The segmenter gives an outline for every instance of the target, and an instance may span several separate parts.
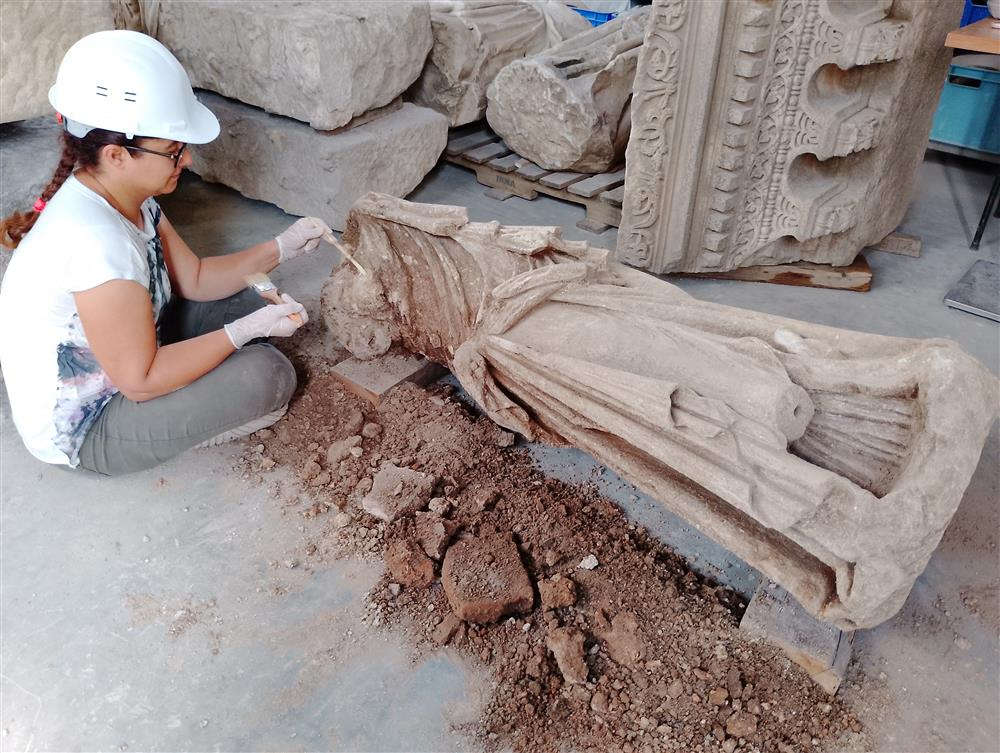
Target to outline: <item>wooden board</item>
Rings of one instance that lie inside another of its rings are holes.
[[[624,195],[624,183],[623,185],[600,194],[600,198],[613,206],[621,208],[623,203]]]
[[[1000,24],[1000,20],[988,17],[974,23],[954,30],[948,33],[945,42],[946,47],[983,53],[994,54],[1000,54],[1000,28],[994,27],[994,24]]]
[[[603,192],[618,186],[623,186],[625,179],[625,171],[623,167],[620,170],[598,174],[572,184],[568,188],[570,193],[589,198],[593,197]]]
[[[552,172],[540,167],[532,162],[522,158],[516,172],[523,177],[530,180],[536,180]]]
[[[922,241],[920,237],[897,232],[893,232],[888,235],[877,243],[869,247],[869,249],[914,257],[919,257],[922,249]]]
[[[562,171],[550,173],[540,178],[539,182],[543,185],[555,188],[563,189],[574,183],[587,177],[586,175],[574,172]]]
[[[499,136],[486,129],[482,129],[473,133],[458,137],[448,142],[445,151],[449,155],[461,154],[468,150],[499,140]]]
[[[510,154],[510,149],[501,141],[486,144],[476,148],[464,152],[462,156],[473,162],[482,164],[503,156]]]
[[[867,292],[870,288],[872,276],[870,267],[863,255],[859,255],[851,265],[841,267],[803,262],[799,262],[779,265],[746,267],[724,272],[683,273],[676,276],[686,277],[737,280],[844,290],[858,292]]]
[[[478,182],[487,187],[486,196],[498,200],[506,200],[513,196],[532,201],[540,193],[582,205],[586,208],[586,218],[577,223],[578,227],[600,234],[610,226],[619,226],[621,216],[621,199],[623,195],[624,169],[594,175],[565,171],[549,171],[514,153],[493,133],[484,127],[476,132],[453,137],[446,150],[446,161],[475,171]],[[611,200],[603,198],[607,194]]]
[[[505,156],[493,159],[488,163],[490,167],[504,173],[515,171],[518,167],[518,163],[523,159],[517,153],[512,153]]]

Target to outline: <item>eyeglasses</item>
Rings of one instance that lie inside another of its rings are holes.
[[[188,145],[183,143],[176,153],[169,153],[156,151],[137,146],[122,145],[125,149],[153,154],[171,159],[176,167],[183,155]]]

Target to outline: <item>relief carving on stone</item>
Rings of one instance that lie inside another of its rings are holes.
[[[846,3],[839,0],[742,0],[725,4],[655,0],[637,73],[633,101],[633,134],[627,155],[626,189],[618,251],[621,261],[656,272],[720,270],[801,260],[847,265],[864,246],[878,241],[896,227],[907,207],[948,58],[941,43],[954,14],[954,3],[879,0],[869,3]],[[883,202],[874,209],[873,195]]]

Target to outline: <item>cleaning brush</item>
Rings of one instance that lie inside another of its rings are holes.
[[[285,303],[276,287],[267,274],[263,273],[254,273],[249,275],[245,278],[248,286],[254,290],[263,298],[275,304],[281,304]],[[294,313],[289,315],[289,318],[299,324],[303,323],[300,314]]]

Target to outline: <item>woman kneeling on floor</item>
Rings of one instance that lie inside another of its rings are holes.
[[[115,475],[150,468],[194,446],[217,444],[268,426],[283,416],[297,379],[288,358],[260,338],[291,335],[307,319],[303,307],[287,295],[281,305],[268,305],[246,286],[247,275],[270,271],[281,262],[315,250],[328,227],[316,218],[301,219],[274,239],[229,255],[199,259],[177,234],[152,197],[175,190],[181,170],[191,162],[186,145],[211,142],[219,133],[218,119],[196,99],[184,68],[160,42],[135,31],[104,31],[83,38],[66,53],[48,97],[64,126],[62,155],[57,170],[31,212],[14,214],[0,225],[0,242],[16,248],[0,288],[0,360],[16,427],[31,454],[46,462]]]

